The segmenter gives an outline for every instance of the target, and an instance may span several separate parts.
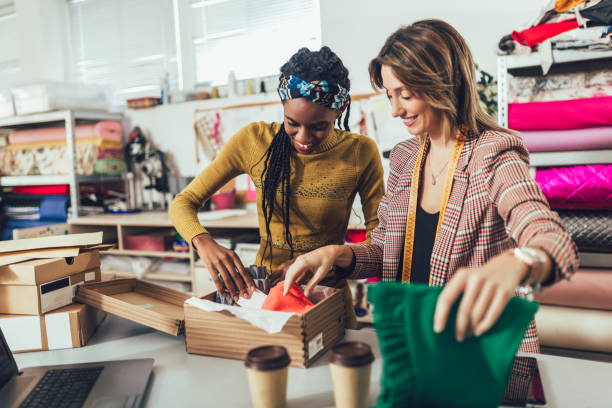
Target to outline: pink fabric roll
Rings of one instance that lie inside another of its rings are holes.
[[[546,289],[544,293],[535,295],[536,300],[543,304],[586,308],[608,310],[612,310],[612,269],[580,269],[572,276],[570,280],[563,280]]]
[[[522,131],[521,135],[526,146],[530,152],[554,152],[559,151],[590,150],[607,149],[612,148],[612,126],[594,128],[565,130]]]
[[[509,128],[517,130],[556,130],[579,129],[612,125],[612,97],[598,97],[592,98],[546,102],[512,103],[508,105]]]
[[[535,179],[540,185],[545,196],[549,202],[551,208],[562,209],[612,209],[612,165],[586,165],[567,167],[537,169]]]
[[[56,141],[65,140],[66,136],[65,126],[50,127],[33,129],[14,130],[10,132],[8,138],[10,144],[26,144],[50,142]],[[96,138],[101,138],[116,141],[122,141],[121,123],[117,121],[100,121],[95,124],[87,125],[80,125],[76,126],[75,135],[75,139]]]

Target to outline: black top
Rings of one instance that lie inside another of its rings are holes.
[[[413,251],[412,264],[410,278],[410,283],[429,283],[430,268],[431,256],[433,248],[439,216],[439,212],[432,214],[428,213],[422,209],[420,205],[417,205],[417,209],[415,223]],[[397,272],[396,280],[401,281],[403,269],[403,256]]]

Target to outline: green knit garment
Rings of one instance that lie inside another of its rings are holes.
[[[490,330],[477,337],[471,336],[459,343],[455,338],[455,323],[459,300],[452,308],[444,331],[438,334],[433,331],[433,318],[437,300],[443,288],[417,284],[403,284],[399,282],[384,282],[368,286],[368,301],[374,305],[374,323],[383,359],[383,370],[377,407],[497,407],[502,400],[514,358],[528,326],[538,308],[537,303],[514,297],[510,300],[499,319]]]

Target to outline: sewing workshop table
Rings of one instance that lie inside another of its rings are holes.
[[[18,354],[14,355],[19,367],[136,358],[155,358],[153,373],[145,398],[145,407],[250,407],[250,399],[246,372],[242,361],[195,355],[186,353],[184,336],[175,337],[109,314],[87,346],[80,348]],[[612,407],[612,394],[609,389],[612,382],[612,363],[606,363],[548,355],[534,355],[538,359],[544,388],[548,401],[548,407],[554,408],[561,407]],[[288,384],[288,407],[333,407],[333,395],[327,357],[323,355],[308,369],[290,368]],[[381,373],[381,359],[375,332],[369,329],[347,331],[346,340],[359,340],[371,344],[376,358],[372,368],[371,398],[370,405],[374,405],[379,391],[379,380]]]

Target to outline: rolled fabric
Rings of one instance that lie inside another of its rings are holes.
[[[545,102],[513,103],[508,105],[509,128],[517,130],[556,130],[579,129],[612,125],[612,96]]]
[[[66,131],[64,126],[57,126],[34,129],[24,129],[11,131],[8,136],[9,144],[27,144],[51,142],[66,140]],[[75,139],[100,138],[122,142],[122,136],[121,123],[117,121],[101,121],[94,124],[86,125],[78,125],[75,129]]]
[[[612,311],[606,311],[545,305],[541,305],[535,317],[541,346],[545,346],[612,353]]]
[[[562,21],[538,25],[521,31],[512,31],[512,38],[520,44],[532,47],[547,39],[555,36],[567,31],[575,29],[579,27],[576,18]]]
[[[539,184],[552,209],[597,209],[608,210],[612,209],[612,165],[586,165],[565,167],[536,169],[535,179]]]
[[[593,309],[609,310],[612,311],[612,269],[580,269],[568,280],[563,280],[546,289],[543,293],[535,293],[535,299],[542,304]]]
[[[526,146],[530,152],[546,152],[607,149],[612,148],[612,126],[594,128],[565,130],[554,130],[524,131],[520,133]]]
[[[612,211],[557,211],[571,237],[578,247],[580,251],[589,252],[599,252],[612,253]]]
[[[559,74],[551,74],[544,76],[529,76],[525,77],[521,76],[510,76],[508,80],[508,96],[509,102],[513,102],[522,103],[540,101],[567,100],[596,97],[611,96],[608,92],[612,84],[612,70],[608,69],[601,69],[597,70],[576,72]]]
[[[508,101],[511,103],[547,102],[553,101],[570,100],[612,96],[612,85],[608,84],[607,85],[591,87],[584,87],[563,89],[547,90],[539,89],[533,93],[523,92],[526,94],[513,97]]]

